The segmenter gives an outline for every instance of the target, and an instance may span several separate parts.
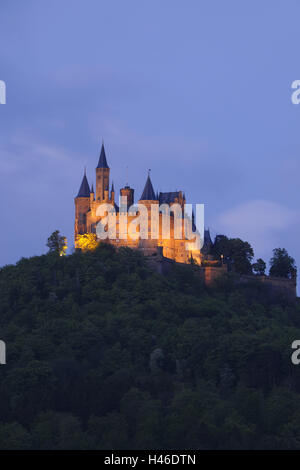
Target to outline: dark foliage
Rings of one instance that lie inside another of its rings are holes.
[[[93,252],[77,253],[63,258],[53,254],[21,260],[16,266],[7,266],[0,270],[0,338],[7,343],[7,365],[0,366],[0,449],[300,449],[300,368],[291,364],[291,342],[300,338],[300,305],[267,300],[262,286],[235,287],[226,276],[212,289],[205,289],[195,274],[195,266],[176,267],[167,278],[149,271],[141,254],[123,248],[117,253],[109,246],[102,245]]]
[[[262,276],[263,275],[265,275],[266,268],[266,264],[264,260],[260,258],[258,258],[256,262],[252,265],[252,269],[254,273],[254,274]]]
[[[296,271],[295,260],[290,256],[288,254],[287,250],[283,248],[277,248],[273,250],[273,256],[270,261],[270,276],[289,278],[290,279],[296,276]]]
[[[251,262],[254,256],[254,252],[253,249],[249,243],[238,238],[229,238],[224,235],[217,235],[211,250],[213,255],[218,258],[222,258],[229,266],[232,269],[238,273],[243,274],[252,274],[252,269]]]

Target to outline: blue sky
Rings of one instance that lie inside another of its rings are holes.
[[[126,182],[127,165],[129,184],[135,188],[137,198],[141,194],[149,167],[155,190],[185,190],[189,202],[205,204],[206,223],[212,234],[223,233],[251,241],[257,255],[269,260],[273,247],[286,247],[300,266],[300,202],[299,189],[300,161],[300,107],[291,103],[291,82],[300,78],[299,35],[300,4],[295,0],[258,1],[146,0],[59,0],[0,0],[0,77],[7,85],[7,105],[0,105],[1,244],[0,265],[16,262],[20,257],[44,253],[47,238],[56,228],[68,237],[70,247],[73,243],[74,201],[86,164],[88,177],[92,181],[103,137],[116,191]]]

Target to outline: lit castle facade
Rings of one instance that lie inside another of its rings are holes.
[[[125,206],[118,206],[116,202],[114,184],[110,184],[110,169],[107,160],[103,143],[96,171],[96,181],[95,192],[93,185],[90,187],[85,173],[78,194],[75,198],[75,247],[80,249],[80,239],[82,235],[91,234],[100,241],[98,227],[104,220],[105,209],[109,204],[112,209],[116,230],[114,237],[109,237],[105,241],[117,247],[125,246],[143,251],[145,255],[151,256],[159,251],[166,258],[182,263],[190,263],[192,259],[199,266],[203,257],[208,255],[212,243],[208,230],[204,231],[204,245],[200,251],[199,233],[193,235],[197,236],[198,243],[190,236],[190,240],[184,235],[186,232],[185,227],[186,221],[183,216],[180,220],[182,236],[178,237],[178,225],[176,225],[177,217],[174,206],[183,214],[186,201],[183,191],[155,193],[149,174],[142,194],[136,207],[134,203],[134,189],[127,185],[120,189],[120,195],[121,201],[125,201]],[[144,206],[148,223],[147,233],[142,237],[137,237],[136,233],[141,230],[136,221],[140,206]],[[169,221],[169,234],[165,236],[163,215],[166,211],[170,214]],[[153,209],[157,216],[153,236],[153,219],[151,213]],[[195,230],[194,222],[189,218],[191,230]]]

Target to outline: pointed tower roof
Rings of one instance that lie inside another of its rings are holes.
[[[148,175],[146,183],[141,197],[140,200],[155,200],[157,199],[155,195],[152,183],[150,177],[150,173],[148,173]]]
[[[91,188],[91,193],[95,193],[94,192],[93,182]]]
[[[212,240],[211,239],[210,231],[209,229],[205,229],[204,232],[204,244],[206,244],[208,246],[212,246],[213,244]]]
[[[111,191],[112,192],[114,192],[114,182],[112,182]]]
[[[213,243],[211,239],[210,233],[209,229],[205,229],[204,232],[204,242],[201,251],[204,254],[210,254],[211,246],[212,248]]]
[[[107,163],[105,151],[104,147],[104,143],[102,143],[102,145],[99,160],[97,168],[109,168]]]
[[[77,198],[80,197],[90,197],[90,188],[87,180],[86,173],[85,171],[84,174],[80,188],[78,193]]]

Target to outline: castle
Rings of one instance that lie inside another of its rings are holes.
[[[186,201],[185,194],[181,191],[155,193],[149,173],[146,181],[144,189],[136,206],[134,202],[134,189],[127,184],[120,190],[120,200],[125,197],[126,205],[118,206],[115,199],[114,183],[110,184],[110,169],[107,162],[104,145],[102,144],[99,160],[96,169],[96,191],[89,185],[85,171],[77,196],[75,198],[75,248],[82,248],[81,239],[87,235],[93,237],[96,244],[101,241],[98,235],[98,227],[102,224],[104,229],[108,226],[104,216],[106,210],[113,212],[115,222],[116,236],[107,238],[106,242],[113,244],[116,248],[121,247],[128,247],[140,250],[147,256],[148,261],[154,269],[163,274],[169,270],[174,262],[185,264],[192,263],[196,265],[197,272],[206,285],[211,285],[218,278],[228,271],[228,266],[221,260],[217,260],[211,255],[212,241],[208,230],[204,230],[202,244],[197,244],[191,243],[191,239],[185,236],[185,218],[180,219],[182,236],[178,238],[176,230],[176,211],[171,208],[180,207],[180,212],[184,213]],[[269,276],[235,275],[235,282],[240,283],[258,282],[266,285],[272,296],[276,293],[282,293],[293,300],[296,296],[296,279],[274,278]],[[132,222],[136,221],[140,206],[145,207],[147,223],[147,232],[145,237],[139,237],[133,236],[140,228],[138,223],[134,224],[136,231],[132,233],[130,229]],[[156,237],[153,237],[151,224],[153,207],[157,209]],[[163,227],[166,208],[169,215],[169,236],[165,237]],[[190,221],[194,238],[199,238],[201,234],[197,231],[192,217]],[[136,207],[135,212],[130,210]]]
[[[158,251],[162,252],[163,257],[182,263],[190,263],[192,259],[194,263],[200,265],[204,256],[208,256],[209,250],[212,243],[208,229],[204,234],[204,243],[201,250],[193,244],[184,236],[184,219],[182,219],[182,237],[178,239],[176,234],[175,215],[171,209],[174,204],[184,213],[184,208],[186,201],[185,194],[181,191],[155,193],[149,173],[142,193],[137,205],[144,205],[148,212],[148,221],[151,217],[151,207],[157,206],[158,222],[156,239],[150,232],[150,222],[148,236],[143,239],[131,236],[129,227],[135,216],[130,212],[129,208],[134,205],[134,189],[127,185],[120,189],[120,197],[127,198],[126,214],[122,212],[116,202],[114,184],[110,184],[110,169],[108,165],[103,143],[102,145],[99,160],[96,169],[96,181],[95,192],[92,184],[91,189],[85,171],[79,191],[75,199],[75,247],[80,249],[80,236],[86,234],[97,234],[97,225],[101,220],[103,216],[99,215],[99,209],[106,204],[111,204],[116,214],[116,237],[106,240],[117,247],[125,246],[136,249],[142,250],[145,255],[152,255]],[[170,229],[169,236],[165,237],[162,229],[163,221],[163,213],[158,209],[166,206],[170,208]],[[126,215],[127,225],[125,229],[127,236],[121,236],[124,229],[122,222],[123,215]],[[192,220],[193,231],[195,227]]]

